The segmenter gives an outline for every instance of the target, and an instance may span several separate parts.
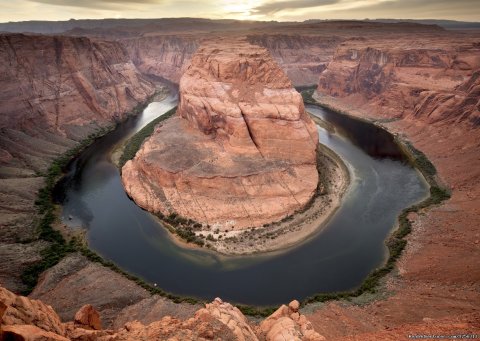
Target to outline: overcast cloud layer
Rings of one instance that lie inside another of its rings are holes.
[[[150,18],[173,17],[199,17],[216,19],[220,18],[285,21],[287,20],[326,19],[404,18],[419,19],[448,19],[470,21],[480,21],[480,0],[336,0],[195,0],[15,0],[0,0],[0,22],[31,20],[60,20],[93,18]]]

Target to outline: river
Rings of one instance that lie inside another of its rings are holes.
[[[110,154],[116,146],[152,120],[176,105],[178,100],[175,93],[163,101],[151,103],[140,116],[123,123],[113,132],[98,140],[71,163],[61,184],[62,219],[73,228],[86,228],[89,247],[122,268],[171,293],[209,299],[220,297],[231,302],[256,305],[268,305],[288,302],[293,299],[302,299],[315,293],[349,290],[357,287],[368,274],[386,260],[387,252],[384,242],[395,225],[398,214],[405,208],[425,197],[429,189],[417,170],[409,164],[389,133],[373,125],[314,106],[307,106],[308,111],[333,125],[335,129],[329,132],[318,126],[320,142],[336,152],[346,163],[351,174],[351,184],[346,192],[341,206],[323,229],[307,241],[284,252],[252,256],[226,257],[211,251],[188,248],[175,244],[166,230],[149,214],[128,198],[121,183],[119,171],[111,161]]]

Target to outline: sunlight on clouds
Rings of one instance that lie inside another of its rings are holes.
[[[437,18],[480,21],[480,14],[477,9],[479,0],[458,0],[454,3],[450,0],[0,0],[0,22],[30,20],[54,20],[116,18],[154,18],[177,17],[194,17],[218,19],[261,20],[273,20],[284,21],[289,20],[302,21],[308,19],[354,19],[375,18]]]
[[[329,14],[334,14],[338,11],[347,11],[352,10],[353,14],[355,9],[357,9],[379,4],[398,1],[399,0],[348,0],[326,1],[297,1],[286,0],[282,1],[268,1],[256,6],[252,9],[253,13],[258,12],[258,15],[271,18],[275,20],[283,20],[287,19],[291,20],[294,18],[316,15],[323,17],[328,17]],[[271,13],[264,9],[272,7]],[[277,10],[276,8],[282,8]],[[263,11],[264,13],[259,13]]]
[[[247,0],[243,1],[227,0],[223,0],[221,6],[225,15],[230,18],[241,19],[252,19],[258,15],[252,15],[252,8],[258,5],[259,1],[255,1]]]

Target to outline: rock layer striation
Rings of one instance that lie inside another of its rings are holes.
[[[219,228],[239,229],[261,225],[279,220],[301,208],[311,199],[317,187],[316,150],[318,139],[316,127],[306,113],[301,96],[293,89],[290,81],[265,49],[243,41],[227,42],[207,42],[196,53],[180,82],[181,98],[176,117],[157,127],[155,132],[143,145],[134,159],[123,166],[122,177],[125,187],[130,196],[143,208],[166,215],[173,213]]]

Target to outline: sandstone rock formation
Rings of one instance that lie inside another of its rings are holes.
[[[279,220],[301,208],[310,200],[317,186],[316,151],[318,136],[315,125],[305,112],[301,96],[293,89],[290,82],[265,49],[240,41],[232,43],[222,42],[207,43],[197,51],[180,83],[181,98],[176,117],[156,129],[155,133],[145,142],[133,160],[126,163],[122,171],[122,179],[128,193],[140,206],[150,211],[168,215],[172,213],[223,229],[253,227]]]
[[[194,315],[183,321],[173,317],[159,315],[154,322],[147,324],[131,319],[118,329],[101,329],[101,323],[98,312],[90,305],[83,306],[76,314],[74,322],[62,323],[54,310],[43,302],[16,295],[0,286],[0,340],[98,340],[183,340],[222,340],[255,341],[261,340],[275,341],[282,337],[287,340],[300,340],[311,341],[324,340],[324,338],[313,330],[309,321],[302,315],[298,314],[298,301],[292,301],[289,306],[283,306],[276,312],[266,319],[259,327],[248,321],[238,308],[217,298],[213,302],[198,310]]]
[[[91,304],[84,305],[75,315],[74,323],[80,327],[87,329],[91,329],[98,330],[102,329],[102,325],[99,314]]]
[[[146,100],[154,91],[153,85],[141,76],[123,48],[117,42],[93,41],[87,38],[33,36],[10,34],[0,36],[0,59],[5,68],[0,83],[3,90],[0,96],[2,114],[0,118],[0,128],[9,128],[20,129],[24,132],[38,128],[58,131],[60,136],[77,137],[75,127],[83,125],[98,125],[114,119],[120,119],[137,104]]]
[[[279,308],[271,315],[263,321],[261,322],[260,327],[261,332],[265,335],[265,339],[270,340],[312,341],[326,340],[323,336],[315,332],[310,322],[306,318],[305,316],[299,313],[299,302],[295,300],[288,305],[289,306],[283,305]]]

